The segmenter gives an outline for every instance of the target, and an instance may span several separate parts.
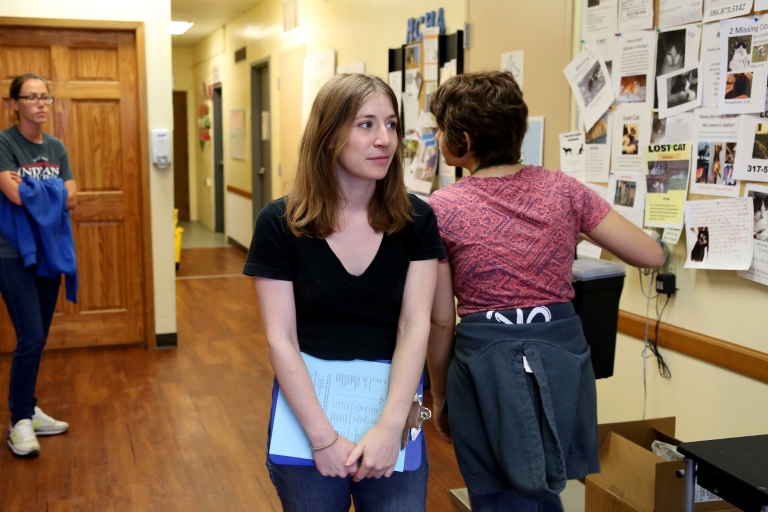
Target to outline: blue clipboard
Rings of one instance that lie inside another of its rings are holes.
[[[413,471],[417,469],[421,466],[421,461],[422,445],[424,432],[423,429],[413,441],[409,434],[406,446],[404,460],[403,471]],[[313,458],[308,459],[269,453],[269,445],[267,448],[269,460],[275,464],[282,465],[313,466],[315,465]],[[275,419],[275,414],[279,393],[279,385],[275,377],[273,384],[272,400],[269,430],[271,444],[272,433]],[[423,398],[423,375],[419,384],[417,394]],[[391,364],[390,360],[376,362]]]

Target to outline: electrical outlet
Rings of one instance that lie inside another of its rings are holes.
[[[667,272],[676,276],[675,279],[676,287],[677,291],[681,289],[682,273],[681,256],[673,254],[669,258],[667,262]]]

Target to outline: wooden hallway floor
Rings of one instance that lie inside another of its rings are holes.
[[[31,511],[185,511],[277,511],[282,510],[264,463],[273,376],[251,279],[240,275],[245,255],[231,248],[183,250],[181,267],[177,275],[177,316],[179,348],[167,350],[149,350],[139,347],[110,347],[45,352],[36,389],[41,409],[72,424],[66,435],[40,438],[41,456],[34,460],[15,459],[6,447],[0,447],[0,512]],[[431,423],[426,426],[430,472],[427,510],[443,512],[452,510],[448,489],[464,487],[451,446],[439,439]],[[0,435],[4,438],[9,420],[7,397],[11,358],[3,355],[0,360]]]

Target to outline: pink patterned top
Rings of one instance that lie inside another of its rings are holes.
[[[571,272],[578,235],[592,231],[607,215],[610,205],[585,185],[559,171],[551,171],[541,167],[527,166],[515,174],[503,177],[465,177],[458,183],[435,192],[428,199],[437,216],[439,229],[452,268],[454,292],[458,300],[458,316],[485,311],[531,307],[568,301],[574,297]]]

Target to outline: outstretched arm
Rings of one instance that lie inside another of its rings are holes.
[[[641,268],[658,268],[664,264],[664,252],[657,242],[655,241],[642,230],[611,209],[606,216],[592,231],[587,234],[594,242],[629,264]]]

